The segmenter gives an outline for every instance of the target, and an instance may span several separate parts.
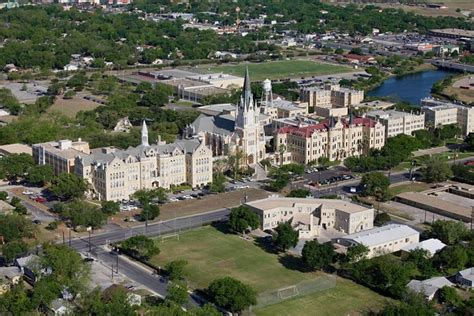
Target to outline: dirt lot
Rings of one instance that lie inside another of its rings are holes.
[[[160,206],[160,215],[157,220],[161,221],[186,216],[207,212],[228,207],[233,207],[239,205],[243,200],[246,193],[249,201],[252,201],[268,197],[268,193],[262,190],[261,189],[251,189],[243,190],[207,196],[202,199],[187,200],[170,203]],[[130,212],[121,212],[120,214],[114,215],[110,221],[123,227],[127,227],[144,224],[139,222],[125,222],[123,218],[131,218],[141,211],[132,211]]]
[[[57,97],[55,102],[48,111],[58,111],[66,115],[66,116],[74,118],[79,111],[89,111],[93,110],[101,105],[98,103],[84,99],[82,94],[78,94],[72,99],[64,99],[61,97]]]
[[[474,88],[469,85],[474,82],[474,76],[470,75],[463,77],[455,82],[454,82],[452,86],[445,89],[443,91],[444,94],[454,97],[455,99],[459,100],[468,104],[474,101]],[[461,86],[469,87],[469,89],[460,89]]]

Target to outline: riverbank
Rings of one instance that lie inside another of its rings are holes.
[[[474,87],[471,87],[470,84],[473,81],[468,79],[474,76],[472,75],[465,75],[459,76],[454,78],[452,84],[444,88],[441,93],[442,96],[445,96],[451,100],[455,100],[460,101],[467,104],[474,104]],[[466,88],[460,88],[464,86]]]
[[[423,64],[415,66],[414,68],[410,70],[404,71],[402,73],[394,74],[395,77],[400,78],[404,77],[405,76],[414,74],[426,71],[435,70],[437,70],[437,67],[436,67],[430,63],[423,63]]]

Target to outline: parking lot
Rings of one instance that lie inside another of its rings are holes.
[[[22,103],[35,103],[36,99],[46,94],[48,85],[48,81],[34,81],[30,83],[7,82],[0,85],[0,87],[10,89],[13,95]]]
[[[322,170],[315,168],[306,170],[303,176],[309,186],[315,187],[333,184],[352,179],[354,178],[349,170],[341,166],[337,166],[330,169]]]

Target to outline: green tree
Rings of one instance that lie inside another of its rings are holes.
[[[316,240],[308,241],[306,242],[302,250],[302,260],[310,269],[315,270],[320,270],[325,269],[330,266],[333,260],[335,254],[334,249],[331,243],[327,243],[321,244]]]
[[[120,206],[118,202],[110,201],[102,201],[101,204],[101,209],[102,213],[109,215],[113,215],[120,212]]]
[[[24,242],[21,240],[14,240],[3,245],[2,249],[2,253],[5,258],[7,261],[11,261],[16,258],[24,254],[28,251],[28,245]]]
[[[422,295],[411,293],[406,295],[401,303],[398,302],[387,305],[380,311],[374,314],[378,316],[403,316],[408,315],[415,316],[433,316],[437,315],[436,310],[431,302],[427,302]]]
[[[226,177],[221,173],[214,174],[213,179],[213,180],[210,186],[210,190],[211,192],[220,193],[224,192],[225,190]]]
[[[70,221],[71,225],[75,228],[80,227],[86,228],[87,227],[97,228],[102,226],[106,222],[107,216],[106,214],[102,212],[100,208],[90,203],[80,200],[75,200],[71,202],[64,205],[60,210],[60,215],[63,220]]]
[[[188,263],[186,260],[175,260],[166,264],[165,269],[169,279],[173,281],[180,280],[184,279],[185,275],[185,268]]]
[[[445,181],[452,177],[453,175],[452,171],[449,165],[444,161],[440,159],[435,157],[431,157],[426,163],[426,165],[421,171],[424,180],[431,183],[434,182],[440,182]]]
[[[217,310],[213,305],[209,304],[206,304],[200,308],[193,310],[192,313],[195,316],[220,316],[223,314]]]
[[[8,193],[5,191],[0,191],[0,200],[5,201],[8,199]]]
[[[130,238],[120,243],[120,249],[125,252],[134,257],[145,260],[149,260],[150,258],[159,254],[160,250],[152,239],[142,235],[138,235]]]
[[[462,303],[462,299],[455,288],[447,286],[445,286],[440,289],[439,294],[439,298],[440,302],[452,307],[459,307]]]
[[[18,284],[20,285],[15,285],[8,291],[4,295],[0,296],[0,312],[2,313],[16,315],[23,315],[32,313],[36,306],[33,306],[31,299],[27,296],[27,292],[22,283]]]
[[[61,285],[62,288],[67,288],[71,293],[76,294],[81,292],[86,289],[89,283],[90,271],[90,266],[86,265],[79,254],[75,250],[64,245],[59,245],[47,244],[43,246],[43,255],[40,257],[39,266],[36,267],[37,271],[46,269],[51,271],[51,273],[43,278],[45,279],[54,281]]]
[[[361,244],[358,244],[351,246],[348,248],[346,253],[344,257],[344,262],[347,263],[354,263],[366,258],[369,252],[369,250],[365,245]]]
[[[311,192],[307,189],[293,189],[287,194],[287,198],[288,197],[305,198],[311,195]]]
[[[233,312],[239,312],[256,303],[256,292],[249,286],[237,280],[230,277],[222,277],[211,282],[207,290],[209,296],[214,303]]]
[[[177,281],[179,282],[174,282],[169,285],[167,289],[168,293],[166,297],[166,299],[179,305],[181,305],[185,304],[188,300],[188,290],[187,285],[183,282],[181,282]]]
[[[228,223],[231,230],[238,233],[241,233],[250,227],[250,228],[255,229],[259,227],[260,223],[259,217],[256,213],[252,211],[245,205],[240,206],[232,209],[230,214]]]
[[[32,157],[27,154],[22,153],[20,154],[13,154],[5,156],[0,159],[0,176],[14,182],[18,180],[18,178],[23,178],[27,173],[31,166],[32,167],[34,163]]]
[[[386,224],[391,221],[391,219],[390,215],[385,212],[380,212],[382,213],[379,213],[375,216],[374,223],[377,226],[382,226]]]
[[[417,268],[420,273],[422,278],[427,279],[431,277],[436,274],[436,270],[433,265],[433,263],[430,257],[430,253],[425,249],[419,248],[412,250],[408,253],[404,259],[405,261],[413,263]]]
[[[21,239],[22,238],[29,238],[34,236],[35,228],[29,219],[17,214],[9,214],[7,215],[0,215],[0,236],[2,236],[4,242],[9,242]]]
[[[296,246],[298,242],[298,235],[299,237],[298,231],[294,230],[291,224],[291,220],[287,222],[280,222],[276,228],[275,227],[275,232],[274,241],[276,245],[280,250],[285,251],[292,247]]]
[[[433,262],[441,271],[456,270],[458,271],[463,269],[469,261],[468,253],[465,247],[458,245],[453,246],[449,246],[444,248],[433,257]]]
[[[466,146],[466,150],[473,151],[474,151],[474,133],[469,133],[469,135],[465,138],[464,142]]]
[[[464,223],[450,220],[437,220],[431,224],[431,227],[429,232],[432,237],[440,239],[443,242],[449,245],[453,245],[457,243],[467,236],[468,232],[466,227],[465,227]]]
[[[150,90],[145,92],[141,100],[141,105],[152,108],[158,108],[164,106],[167,102],[168,104],[168,99],[169,95],[167,90],[165,89],[156,88],[152,90]]]
[[[53,168],[49,165],[40,165],[36,166],[33,166],[28,169],[28,173],[25,178],[27,182],[33,185],[42,186],[46,185],[47,183],[51,183],[54,177]]]
[[[364,194],[373,196],[380,200],[386,200],[388,197],[388,189],[390,185],[390,179],[381,172],[372,172],[370,173],[364,174],[361,180],[361,183],[364,187]]]
[[[76,198],[81,198],[84,194],[88,187],[86,180],[72,173],[62,173],[56,177],[52,180],[52,184],[50,188],[51,192],[59,198],[63,200],[68,200]]]

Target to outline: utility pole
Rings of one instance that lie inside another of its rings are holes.
[[[66,232],[62,231],[62,235],[63,245],[65,244],[65,233]]]
[[[69,229],[69,247],[71,247],[71,229]]]
[[[116,257],[116,272],[118,275],[118,270],[119,260],[119,256],[117,252]]]
[[[91,229],[89,226],[88,230],[89,234],[88,244],[89,242],[89,255],[91,252]]]

